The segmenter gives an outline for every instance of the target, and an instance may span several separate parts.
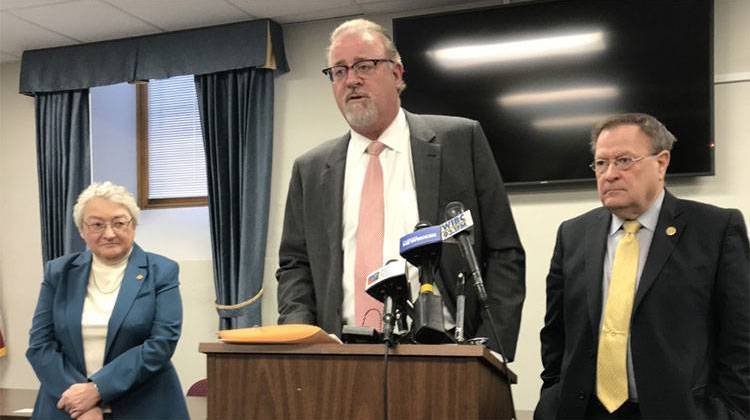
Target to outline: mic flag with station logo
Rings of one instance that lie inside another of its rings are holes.
[[[400,255],[412,264],[418,266],[422,264],[427,260],[438,255],[440,247],[442,243],[457,243],[455,236],[474,226],[470,210],[466,210],[438,225],[425,227],[406,234],[400,238]]]

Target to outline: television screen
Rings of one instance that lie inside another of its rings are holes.
[[[598,120],[612,113],[641,112],[651,114],[664,123],[677,138],[668,175],[713,175],[713,100],[712,35],[713,1],[658,0],[562,0],[518,3],[491,8],[393,19],[393,34],[404,63],[407,88],[402,95],[403,107],[411,112],[464,116],[481,122],[505,182],[511,185],[531,185],[592,180],[595,176],[588,166],[592,159],[589,143],[590,128]]]

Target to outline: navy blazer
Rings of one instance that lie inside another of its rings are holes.
[[[511,361],[514,357],[525,295],[525,254],[518,235],[502,179],[487,141],[479,123],[465,118],[414,114],[404,111],[409,128],[419,218],[435,225],[444,221],[444,208],[450,201],[460,201],[471,211],[474,224],[474,249],[483,270],[488,301],[506,357]],[[315,148],[299,157],[295,162],[289,185],[283,231],[279,249],[278,290],[279,324],[300,323],[317,325],[330,333],[341,334],[342,326],[341,308],[343,299],[342,280],[343,263],[342,232],[343,193],[346,157],[350,135],[346,134]],[[443,247],[436,283],[449,310],[455,317],[456,279],[458,272],[466,270],[466,264],[457,247]],[[465,327],[467,336],[492,336],[474,289],[466,286]],[[495,349],[499,349],[492,341],[488,344]]]
[[[630,343],[639,406],[644,419],[746,419],[750,412],[750,312],[747,305],[750,300],[750,254],[746,227],[739,211],[676,198],[667,191],[635,297],[631,318]],[[602,310],[602,282],[604,254],[612,214],[602,207],[563,223],[560,227],[547,281],[547,313],[541,335],[544,382],[534,419],[583,419],[589,401],[596,398],[595,383],[599,327]]]
[[[102,400],[100,405],[112,407],[112,418],[153,419],[189,419],[187,408],[177,374],[170,360],[181,333],[182,311],[178,277],[179,268],[175,262],[164,257],[144,251],[134,243],[108,327],[103,368],[86,378],[81,326],[81,318],[93,256],[89,250],[64,256],[48,262],[45,267],[44,278],[32,324],[29,346],[26,355],[41,383],[34,410],[34,418],[47,419],[69,419],[68,413],[55,408],[60,396],[72,384],[90,381],[96,382]]]

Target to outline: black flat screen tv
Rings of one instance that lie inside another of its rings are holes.
[[[714,170],[713,146],[713,0],[559,0],[515,3],[496,7],[393,19],[393,35],[404,62],[407,88],[402,94],[402,105],[411,112],[462,116],[480,121],[505,181],[509,185],[534,185],[591,181],[595,176],[588,166],[592,159],[589,147],[589,133],[594,122],[612,113],[641,112],[653,115],[663,122],[678,139],[673,150],[668,176],[712,175]]]

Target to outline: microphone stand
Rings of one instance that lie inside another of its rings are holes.
[[[459,246],[462,253],[467,260],[471,273],[472,282],[476,292],[479,302],[485,311],[490,325],[490,330],[492,338],[497,345],[503,364],[507,366],[507,360],[505,356],[505,352],[501,342],[497,334],[495,322],[493,318],[487,302],[488,298],[482,277],[476,257],[468,241],[463,241],[459,240]]]
[[[388,357],[390,350],[391,346],[388,341],[385,342],[384,357],[384,371],[383,394],[383,398],[384,420],[388,420],[389,403],[388,390]]]
[[[503,363],[503,371],[507,374],[507,360],[504,353],[504,349],[500,340],[497,334],[495,322],[487,302],[487,296],[482,277],[478,271],[472,272],[473,283],[476,290],[479,301],[485,312],[489,321],[491,334],[494,341],[497,345],[500,355],[501,362]]]
[[[487,302],[488,298],[477,259],[469,239],[467,236],[468,232],[461,232],[457,238],[460,250],[467,262],[471,273],[471,279],[475,289],[478,299],[486,314],[492,339],[497,345],[499,351],[502,368],[503,373],[508,377],[507,361],[504,349],[497,332],[495,321],[490,310]],[[449,220],[458,216],[465,211],[462,202],[456,201],[446,205],[445,214]]]
[[[398,340],[398,336],[394,335],[393,331],[396,322],[398,322],[399,328],[406,329],[406,313],[403,312],[409,312],[408,304],[403,305],[397,304],[395,310],[394,307],[393,299],[390,295],[386,295],[384,303],[383,328],[384,348],[384,372],[383,395],[384,420],[388,420],[389,401],[388,390],[388,358],[391,348],[395,346]]]
[[[465,303],[465,276],[462,272],[458,274],[457,282],[456,315],[455,340],[460,344],[465,341],[464,332]]]
[[[402,312],[409,309],[407,304],[405,309],[398,303],[394,309],[394,304],[392,296],[386,294],[384,304],[383,327],[383,337],[385,346],[384,351],[384,373],[383,396],[384,420],[388,420],[389,401],[388,390],[388,358],[390,350],[397,342],[397,337],[393,334],[395,323],[398,322],[400,328],[405,328],[405,314]]]
[[[393,299],[390,295],[386,295],[384,304],[383,327],[383,338],[385,343],[387,347],[391,347],[395,344],[395,340],[393,335],[395,316],[394,317]]]

